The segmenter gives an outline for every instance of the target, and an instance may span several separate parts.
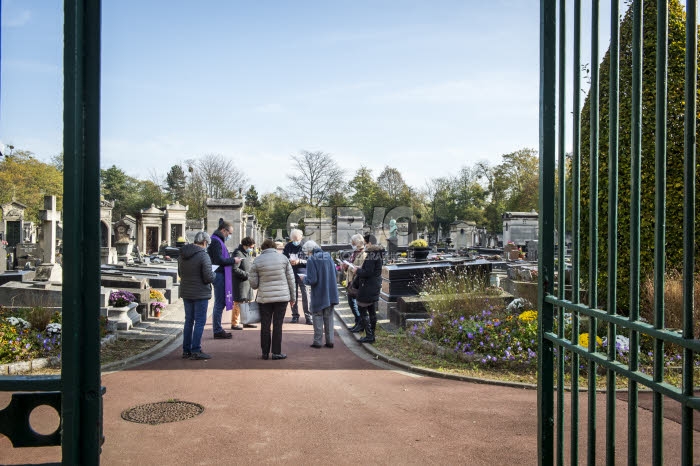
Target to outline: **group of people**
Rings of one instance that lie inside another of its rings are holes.
[[[178,265],[181,281],[180,292],[185,308],[185,319],[182,357],[195,360],[210,359],[210,355],[202,351],[201,342],[213,285],[214,297],[212,324],[215,339],[229,339],[233,336],[222,327],[223,309],[232,310],[231,330],[238,330],[256,325],[240,323],[241,308],[254,300],[253,290],[257,290],[256,300],[260,313],[260,342],[263,359],[279,360],[288,357],[282,351],[282,327],[287,306],[291,306],[293,323],[298,323],[300,316],[298,303],[301,298],[305,324],[314,326],[313,348],[334,347],[333,320],[334,306],[339,303],[335,264],[329,253],[312,240],[302,242],[303,234],[298,228],[290,231],[290,240],[280,255],[277,250],[277,243],[270,238],[262,242],[260,254],[253,260],[255,241],[246,236],[232,254],[224,244],[233,235],[233,226],[227,222],[221,222],[218,229],[210,236],[205,232],[197,232],[193,243],[182,247]],[[376,306],[381,286],[381,270],[385,251],[373,236],[354,235],[352,239],[353,252],[350,265],[346,265],[349,288],[355,280],[358,292],[354,298],[349,296],[348,301],[356,320],[353,332],[366,331],[360,342],[375,342]]]

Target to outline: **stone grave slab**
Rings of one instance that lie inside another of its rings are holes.
[[[36,272],[33,270],[16,270],[12,271],[7,271],[0,275],[0,286],[8,282],[27,282],[33,280]]]

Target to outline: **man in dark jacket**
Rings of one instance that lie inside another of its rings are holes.
[[[201,350],[201,340],[207,317],[208,303],[212,293],[211,284],[215,278],[215,274],[212,270],[211,261],[206,251],[210,238],[206,232],[199,232],[195,235],[194,244],[186,244],[181,248],[178,260],[178,273],[181,279],[180,290],[180,295],[183,299],[185,311],[185,317],[183,337],[183,350],[182,357],[197,360],[208,359],[212,357]]]
[[[244,237],[239,246],[233,253],[233,258],[240,258],[241,262],[237,265],[233,266],[232,272],[234,301],[233,306],[231,329],[236,330],[242,330],[244,327],[249,328],[256,328],[257,326],[251,323],[244,324],[243,326],[240,324],[241,304],[252,301],[254,296],[248,280],[248,276],[252,263],[251,254],[255,247],[255,242],[253,238],[249,237]]]
[[[290,232],[290,241],[284,246],[283,253],[290,261],[294,273],[296,286],[295,295],[295,304],[292,308],[292,323],[298,323],[299,317],[298,305],[300,291],[301,296],[303,311],[305,318],[305,324],[312,325],[312,316],[309,310],[308,303],[308,293],[307,289],[299,275],[306,273],[306,256],[303,251],[302,246],[303,231],[293,228]]]
[[[337,285],[335,263],[329,253],[325,252],[313,241],[309,240],[303,245],[304,251],[308,258],[307,263],[307,275],[303,279],[304,284],[311,287],[311,300],[310,307],[313,317],[314,335],[311,347],[320,349],[325,327],[325,346],[332,349],[334,345],[333,334],[334,330],[333,323],[334,306],[339,303],[339,297]]]
[[[214,303],[212,321],[213,330],[215,339],[228,339],[232,338],[231,333],[224,331],[221,322],[224,308],[232,311],[233,305],[233,286],[232,279],[233,273],[232,268],[242,260],[239,258],[231,257],[226,247],[225,242],[233,235],[233,228],[230,222],[222,222],[219,226],[218,230],[213,233],[212,240],[208,250],[212,265],[218,266],[215,272],[214,289]]]

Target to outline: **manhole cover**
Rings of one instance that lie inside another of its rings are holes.
[[[172,400],[141,405],[126,410],[121,413],[121,417],[125,420],[132,422],[154,425],[185,420],[196,416],[200,414],[204,411],[204,407],[195,403],[176,400]]]

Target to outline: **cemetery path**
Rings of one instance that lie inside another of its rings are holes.
[[[182,360],[179,345],[140,365],[103,375],[103,384],[107,389],[104,399],[104,443],[101,458],[102,465],[252,464],[490,464],[537,464],[536,391],[417,376],[372,360],[337,319],[335,348],[310,349],[312,326],[291,323],[289,310],[284,325],[283,350],[289,357],[285,360],[261,360],[259,345],[259,328],[233,332],[232,340],[213,340],[210,321],[205,329],[203,349],[214,357],[207,361]],[[188,401],[202,405],[205,412],[191,419],[159,425],[131,423],[120,418],[123,411],[136,406],[170,400]],[[60,461],[60,448],[12,449],[6,438],[0,436],[0,464],[46,463]],[[651,413],[640,409],[640,450],[651,440]],[[680,430],[674,423],[666,423],[666,442],[679,446]],[[599,403],[599,444],[603,446],[605,404],[603,395]],[[625,432],[627,406],[621,403],[618,408],[619,432]],[[671,465],[680,462],[678,448],[666,448],[666,459]],[[622,435],[617,447],[622,457],[627,449]],[[581,419],[586,422],[585,402],[581,402]],[[582,423],[581,443],[585,446],[585,427]],[[224,322],[230,321],[230,313],[224,313]]]

